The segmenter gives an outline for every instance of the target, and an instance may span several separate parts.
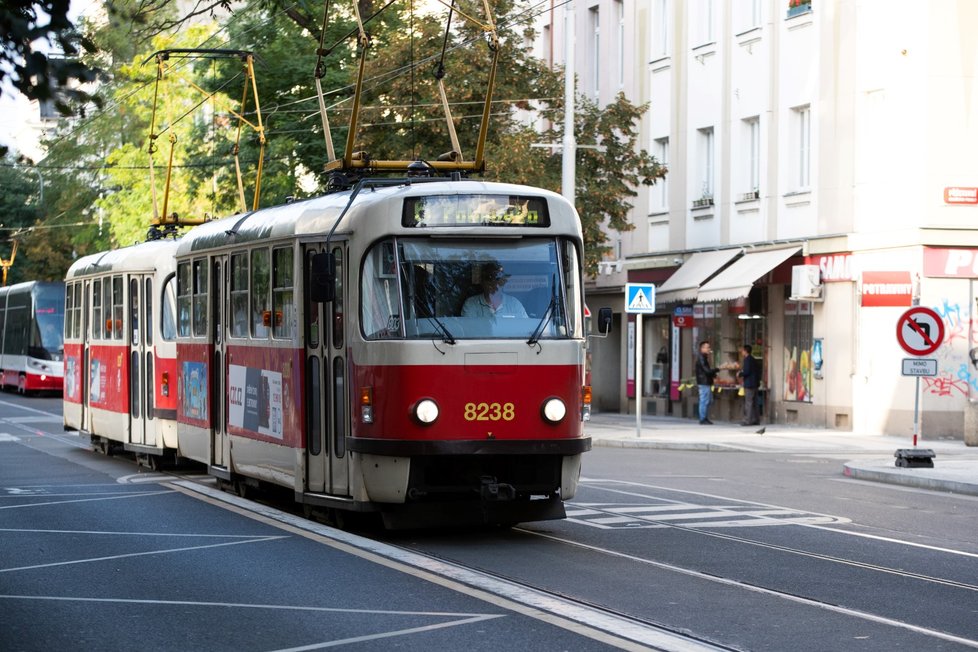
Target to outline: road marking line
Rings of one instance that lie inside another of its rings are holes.
[[[0,433],[0,442],[16,442],[20,441],[20,438],[5,432]]]
[[[329,613],[341,613],[387,615],[425,616],[436,617],[465,617],[492,618],[501,617],[505,614],[481,614],[473,613],[374,609],[358,608],[323,607],[299,605],[263,604],[182,600],[136,599],[60,596],[13,595],[0,595],[0,599],[8,599],[102,603],[158,605],[163,606],[196,606],[230,608],[299,611]]]
[[[39,503],[31,503],[15,505],[0,506],[0,510],[34,507],[85,502],[90,502],[138,497],[151,496],[175,493],[171,490],[132,493],[121,495],[88,499],[43,502]]]
[[[43,490],[39,489],[35,490],[29,489],[6,488],[1,490],[8,493],[0,493],[0,499],[7,498],[54,497],[91,496],[111,496],[132,495],[132,492],[98,492],[60,493],[47,493]]]
[[[40,569],[63,566],[121,559],[135,557],[205,549],[252,543],[257,543],[288,538],[288,536],[269,536],[229,542],[179,548],[148,551],[93,558],[50,563],[19,567],[7,568],[0,568],[0,573]]]
[[[155,473],[138,473],[122,476],[115,481],[120,484],[131,484],[154,483],[158,483],[174,479],[173,476]]]
[[[57,534],[72,534],[105,535],[174,537],[228,538],[229,539],[252,539],[267,536],[258,534],[248,535],[210,534],[182,533],[144,532],[97,531],[75,530],[33,529],[9,528],[0,528],[0,532],[46,533]]]
[[[636,556],[630,554],[599,547],[521,528],[513,528],[519,531],[543,538],[629,560],[703,580],[767,595],[837,613],[881,624],[895,627],[974,648],[978,648],[978,640],[967,639],[943,632],[926,628],[855,609],[835,605],[734,580]]]
[[[360,558],[399,571],[460,593],[610,645],[628,650],[646,650],[650,647],[667,651],[711,650],[716,648],[707,644],[593,608],[471,569],[322,525],[259,503],[255,503],[191,482],[177,481],[169,485],[188,495],[255,520],[316,541]]]
[[[827,527],[823,524],[810,524],[800,523],[799,526],[845,535],[873,539],[923,549],[973,558],[978,558],[978,553],[974,553],[902,540],[849,530]],[[665,491],[682,493],[732,501],[748,505],[757,505],[774,508],[781,508],[780,506],[772,505],[686,490],[674,489],[640,483],[615,480],[604,480],[590,479],[586,482],[594,483],[599,482],[620,483]],[[850,519],[812,512],[808,513],[835,519],[841,519],[840,524],[851,523]],[[635,493],[617,492],[656,500],[669,500],[664,498]],[[877,483],[873,483],[873,486],[885,486]],[[614,493],[615,490],[605,489]],[[600,487],[591,487],[598,489],[604,489]]]
[[[58,423],[63,423],[62,417],[49,413],[45,413],[45,416],[6,417],[1,420],[4,422],[14,424],[51,422]]]
[[[355,637],[297,647],[279,649],[274,652],[303,652],[334,647],[356,643],[371,641],[424,632],[474,623],[502,617],[500,614],[490,616],[478,616],[457,621],[436,624]]]
[[[53,413],[12,402],[3,400],[0,400],[0,405],[3,405],[26,411],[35,413],[40,415],[51,416],[55,416]]]

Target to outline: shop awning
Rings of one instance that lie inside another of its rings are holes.
[[[656,288],[656,303],[669,303],[695,300],[701,284],[721,269],[742,252],[739,248],[693,253],[661,286]]]
[[[784,262],[801,251],[800,245],[791,247],[750,252],[746,254],[700,288],[697,297],[699,302],[719,301],[746,298],[755,282]]]

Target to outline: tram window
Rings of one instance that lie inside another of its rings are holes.
[[[279,248],[273,250],[273,264],[272,268],[273,284],[272,292],[273,306],[273,338],[292,339],[295,333],[295,321],[294,289],[293,252],[292,248]]]
[[[101,297],[102,299],[101,287],[102,283],[100,279],[96,279],[92,284],[93,292],[93,311],[92,330],[91,337],[94,339],[101,339],[102,327],[102,308]]]
[[[139,344],[139,303],[138,299],[139,287],[138,279],[134,278],[130,280],[130,324],[132,332],[131,343],[134,345]]]
[[[308,427],[306,431],[308,452],[312,455],[319,455],[322,450],[322,424],[321,420],[322,410],[320,357],[311,355],[308,359],[307,372],[307,390],[306,403],[308,407]]]
[[[146,345],[151,346],[153,343],[153,290],[152,278],[145,279],[144,302],[145,302],[144,335]]]
[[[333,362],[333,397],[334,419],[333,425],[334,437],[334,453],[337,458],[342,458],[345,453],[346,418],[345,407],[346,403],[345,394],[345,384],[344,361],[342,357],[337,356]]]
[[[345,308],[344,301],[344,270],[343,249],[338,247],[333,250],[336,263],[335,288],[335,292],[334,299],[332,303],[332,336],[334,349],[342,349],[344,345],[343,339],[344,325],[344,312]]]
[[[123,280],[121,277],[114,277],[112,287],[113,305],[112,320],[112,335],[113,339],[119,340],[123,339],[124,298]]]
[[[73,310],[74,294],[74,284],[67,284],[65,288],[65,311],[64,334],[64,338],[69,338],[72,336],[73,326],[73,320],[74,314]]]
[[[82,335],[82,324],[83,306],[85,302],[84,289],[84,285],[80,282],[74,284],[75,290],[74,315],[73,322],[72,335],[74,339],[81,339]]]
[[[257,338],[267,338],[272,319],[270,310],[269,283],[269,255],[267,249],[255,249],[251,254],[251,336]]]
[[[393,241],[389,240],[375,245],[366,256],[363,269],[361,291],[361,318],[364,335],[368,339],[387,339],[401,336],[399,297],[396,264]]]
[[[305,293],[306,302],[305,307],[305,321],[307,329],[307,343],[309,348],[317,348],[319,344],[320,323],[319,325],[320,304],[316,303],[311,300],[311,293],[307,290]],[[305,287],[309,289],[308,274],[311,273],[312,261],[317,252],[311,251],[307,253],[306,262],[306,280]]]
[[[104,311],[104,319],[102,325],[102,337],[107,340],[111,339],[112,333],[112,296],[111,279],[105,279],[102,285],[102,299]]]
[[[192,285],[191,287],[191,269],[189,263],[181,263],[178,265],[177,280],[177,317],[178,335],[181,337],[190,337]]]
[[[166,279],[161,297],[161,336],[164,341],[172,341],[176,338],[175,299],[175,291],[176,277],[171,275]]]
[[[248,337],[248,256],[244,253],[238,254],[232,254],[230,261],[231,269],[231,287],[230,291],[231,307],[231,337]]]
[[[130,355],[131,356],[130,365],[130,371],[132,375],[132,379],[130,383],[130,402],[131,416],[138,419],[140,415],[140,384],[137,379],[139,378],[139,365],[140,357],[138,351],[132,351]]]
[[[193,319],[193,336],[205,336],[208,334],[207,327],[208,322],[207,318],[208,274],[207,260],[194,260],[193,265],[193,297],[192,301]]]
[[[154,370],[154,358],[152,352],[147,352],[145,359],[146,372],[145,415],[148,420],[154,419],[155,393],[155,379],[153,374]],[[147,325],[152,322],[146,321]]]

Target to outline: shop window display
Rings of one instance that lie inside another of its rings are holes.
[[[813,333],[813,304],[809,302],[797,302],[789,301],[785,303],[784,364],[784,401],[812,402],[811,392],[813,375],[812,352],[814,342]]]

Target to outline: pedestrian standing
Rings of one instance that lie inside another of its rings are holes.
[[[742,384],[744,395],[743,418],[741,425],[746,426],[759,425],[758,400],[758,390],[761,378],[761,363],[753,355],[752,345],[746,344],[742,347],[743,357],[738,375],[742,380]]]
[[[712,349],[709,341],[702,341],[699,345],[699,352],[696,358],[695,370],[699,402],[698,406],[699,420],[700,425],[713,425],[708,416],[708,412],[712,399],[712,387],[719,368],[713,367],[712,362]]]

